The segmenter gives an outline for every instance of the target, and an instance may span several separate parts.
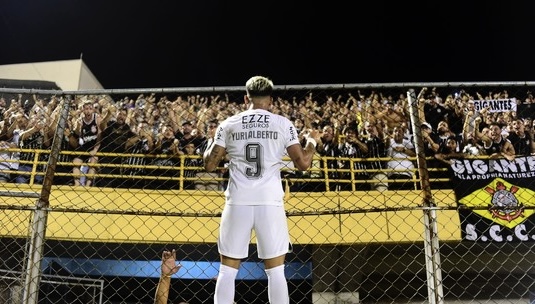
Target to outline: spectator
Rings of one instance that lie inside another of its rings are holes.
[[[322,171],[327,167],[330,182],[328,191],[337,191],[337,185],[336,181],[341,177],[338,171],[338,163],[337,159],[341,154],[339,148],[339,130],[337,125],[333,127],[332,125],[325,125],[322,130],[322,144],[318,146],[317,150],[320,156],[328,158],[326,160],[321,162],[320,164]],[[326,191],[323,180],[315,185],[313,191],[321,192]],[[319,176],[322,177],[323,175]]]
[[[482,140],[486,155],[489,155],[490,158],[497,158],[504,157],[509,160],[514,160],[515,155],[515,151],[513,146],[510,141],[503,136],[501,127],[496,123],[492,123],[489,128],[489,132],[488,135],[479,132],[479,119],[476,119],[476,137]]]
[[[103,120],[101,142],[99,152],[110,153],[126,153],[126,144],[128,140],[136,135],[126,123],[127,114],[127,110],[123,109],[118,110],[113,106],[107,107],[107,117],[115,115],[115,119],[109,122],[107,120]],[[120,175],[122,171],[120,165],[125,161],[119,156],[100,156],[100,174],[111,175]],[[124,180],[117,177],[102,177],[97,180],[97,185],[100,187],[124,187]]]
[[[430,180],[433,184],[433,186],[439,189],[452,187],[450,186],[449,179],[450,176],[446,165],[435,157],[437,152],[439,152],[440,146],[438,143],[440,140],[437,134],[433,130],[430,124],[424,121],[421,126],[421,131],[423,143],[423,147],[426,159],[426,163],[428,168],[428,175]]]
[[[414,171],[415,167],[413,162],[410,158],[416,156],[413,143],[407,139],[404,138],[404,131],[402,127],[395,127],[393,130],[393,135],[388,141],[387,156],[393,158],[387,162],[387,168],[390,170],[388,175],[390,180],[396,179],[412,179],[414,175]],[[389,190],[403,190],[414,189],[412,183],[402,182],[393,182],[392,180],[389,184]]]
[[[458,144],[457,138],[454,136],[450,136],[446,141],[445,148],[444,148],[442,153],[439,153],[435,154],[435,158],[439,161],[443,163],[447,166],[451,166],[452,162],[451,161],[452,158],[463,158],[467,155],[463,152],[458,152],[459,149]]]
[[[368,149],[367,157],[368,159],[365,163],[372,181],[370,188],[373,190],[384,191],[388,189],[387,174],[383,173],[386,166],[384,161],[377,159],[386,157],[386,148],[384,134],[382,128],[378,128],[375,124],[369,121],[365,121],[364,128],[366,143]]]
[[[7,103],[4,97],[0,97],[0,117],[4,116],[4,114],[7,109]]]
[[[445,148],[447,139],[454,135],[458,142],[457,146],[459,151],[456,152],[460,152],[462,148],[463,144],[463,139],[461,134],[457,134],[450,130],[449,125],[445,120],[443,120],[438,123],[437,132],[439,142],[439,148],[437,152],[439,153],[443,153]]]
[[[3,125],[9,125],[9,127],[5,128],[5,132],[3,132],[2,138],[8,142],[12,142],[17,148],[19,142],[20,134],[18,125],[17,121],[25,115],[21,112],[17,112],[11,115],[7,112],[10,112],[12,108],[11,108],[6,111],[5,115],[10,117],[9,120],[4,120]],[[11,153],[11,159],[9,163],[10,167],[12,171],[18,171],[20,158],[20,151],[15,151]],[[11,182],[15,182],[14,176],[13,172],[10,174]]]
[[[376,114],[376,119],[384,120],[390,129],[399,126],[403,123],[406,123],[408,120],[404,113],[402,109],[396,108],[392,101],[387,101],[384,107],[384,110]]]
[[[4,113],[4,123],[2,127],[2,131],[0,131],[1,138],[6,140],[10,140],[14,139],[14,132],[18,126],[17,121],[20,117],[24,117],[24,109],[20,106],[20,102],[18,102],[14,99],[12,99],[9,107]]]
[[[366,99],[365,104],[363,107],[362,113],[364,114],[363,117],[371,122],[376,123],[379,121],[383,121],[382,116],[384,116],[385,109],[385,105],[381,104],[381,102],[377,99],[371,97],[376,94],[372,92],[372,96]]]
[[[340,151],[340,157],[353,159],[357,158],[361,160],[339,160],[339,168],[345,170],[342,174],[342,180],[349,181],[349,183],[340,183],[339,190],[344,191],[353,191],[353,183],[355,183],[355,190],[370,190],[369,184],[363,182],[369,179],[366,170],[365,162],[361,159],[365,158],[368,152],[368,146],[358,135],[358,126],[355,124],[346,126],[343,132],[344,136],[343,142],[339,144],[338,150]]]
[[[533,121],[533,123],[531,118],[525,118],[522,120],[525,127],[526,132],[532,132],[533,130],[533,125],[532,125],[535,121]]]
[[[126,188],[135,188],[144,189],[148,181],[143,177],[147,175],[149,170],[143,167],[150,164],[152,159],[144,155],[152,153],[154,146],[154,141],[152,135],[153,133],[150,126],[146,121],[142,121],[134,131],[135,135],[129,138],[125,145],[126,153],[136,155],[134,156],[129,156],[124,159],[124,163],[126,167],[123,172],[127,177],[123,186]]]
[[[463,124],[462,133],[463,131],[463,137],[466,138],[466,133],[475,134],[475,119],[480,116],[480,112],[475,110],[474,102],[475,101],[472,100],[468,101],[467,105],[464,111]],[[481,114],[482,114],[486,113],[486,110],[481,110]],[[459,133],[454,131],[455,134]]]
[[[61,137],[60,150],[57,160],[56,168],[53,180],[53,184],[58,185],[71,185],[74,183],[72,175],[73,169],[73,161],[74,155],[62,152],[70,152],[75,151],[79,144],[79,139],[74,130],[72,120],[66,119],[63,136]],[[68,101],[62,99],[58,105],[51,114],[51,121],[49,131],[49,137],[53,139],[55,131],[58,127],[60,111],[63,107],[63,104]],[[69,117],[76,117],[74,114],[76,110],[71,110]]]
[[[535,143],[533,139],[533,132],[530,130],[526,130],[524,123],[521,119],[515,119],[512,123],[512,128],[507,138],[513,146],[516,155],[526,156],[530,155],[535,152]]]
[[[432,126],[428,123],[424,121],[421,125],[421,130],[424,147],[424,151],[426,156],[433,156],[439,150],[440,146],[437,142],[440,140],[437,135],[433,132]]]
[[[184,162],[184,172],[183,176],[185,179],[183,182],[183,189],[190,190],[197,188],[195,179],[193,180],[197,175],[198,169],[192,169],[191,167],[202,167],[202,160],[199,158],[195,158],[195,156],[199,156],[195,152],[195,148],[194,143],[190,142],[184,147],[185,152],[184,157],[185,155]]]
[[[184,151],[185,153],[184,147],[189,143],[193,143],[196,150],[200,145],[201,145],[204,140],[205,139],[201,136],[197,136],[196,128],[194,130],[193,125],[191,121],[185,121],[182,125],[182,130],[178,135],[176,138],[178,138],[180,143],[179,146],[183,153]]]
[[[425,121],[429,123],[432,128],[437,128],[438,130],[438,125],[440,121],[446,121],[448,112],[442,104],[438,103],[437,98],[433,95],[429,95],[425,96],[422,96],[419,102],[424,105],[423,109]],[[446,102],[449,103],[449,98],[446,98]]]
[[[41,150],[49,147],[51,142],[49,136],[46,117],[39,115],[34,115],[30,120],[27,115],[22,115],[17,119],[18,130],[14,131],[18,134],[18,147],[27,151],[20,151],[20,163],[18,169],[21,173],[15,175],[15,183],[24,184],[28,184],[32,181],[30,175],[33,169],[33,163],[35,156],[35,152],[27,150]],[[36,175],[34,182],[38,184],[42,184],[43,178],[43,165],[37,165],[36,171],[42,174]],[[39,160],[42,161],[45,159],[43,152],[39,156]]]
[[[148,123],[151,127],[154,134],[155,139],[163,127],[164,126],[170,124],[170,123],[165,120],[164,116],[162,116],[160,110],[155,105],[153,100],[150,99],[148,100],[149,104],[144,106],[144,118]]]
[[[170,124],[164,126],[156,141],[153,153],[157,155],[152,164],[159,167],[156,169],[152,170],[151,175],[158,177],[165,177],[165,179],[162,178],[158,179],[153,179],[149,181],[147,187],[150,189],[169,190],[174,189],[179,189],[179,183],[177,179],[180,171],[176,170],[179,164],[178,157],[184,154],[183,152],[179,150],[179,140],[175,138],[174,132]]]
[[[304,128],[304,124],[302,120],[300,118],[296,118],[294,121],[295,126],[298,134],[300,134]]]
[[[449,127],[453,133],[458,134],[462,133],[463,126],[463,122],[465,118],[466,112],[474,110],[474,101],[470,99],[469,95],[461,91],[458,98],[454,98],[453,96],[449,95],[447,96],[446,101],[443,105],[445,112],[443,115],[436,114],[443,118],[438,121],[443,120],[447,122]],[[429,116],[431,120],[434,117]]]
[[[76,123],[75,133],[79,139],[79,144],[76,150],[80,152],[89,153],[89,154],[78,155],[73,159],[74,167],[73,166],[74,182],[74,186],[92,186],[93,178],[86,179],[85,185],[81,183],[81,166],[85,165],[88,166],[88,174],[95,174],[97,169],[93,165],[98,162],[98,158],[95,154],[99,151],[101,136],[101,116],[94,112],[92,100],[85,100],[82,105],[82,112]]]
[[[15,143],[7,141],[1,140],[0,143],[0,183],[10,182],[10,178],[11,164],[10,162],[12,153],[9,149],[13,149],[17,147]]]

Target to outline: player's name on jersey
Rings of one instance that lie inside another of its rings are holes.
[[[263,131],[257,130],[259,131],[251,131],[237,132],[231,133],[231,139],[234,141],[240,140],[259,139],[274,139],[274,140],[278,139],[279,134],[275,131]]]

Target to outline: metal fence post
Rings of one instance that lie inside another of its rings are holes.
[[[418,105],[420,97],[425,90],[422,90],[417,98],[414,89],[410,89],[407,94],[409,103],[412,129],[413,130],[417,160],[423,197],[424,227],[425,230],[424,241],[428,294],[430,304],[444,304],[444,299],[442,285],[442,278],[440,258],[437,219],[434,200],[432,196],[427,167],[426,158],[421,131],[421,120],[418,113]]]

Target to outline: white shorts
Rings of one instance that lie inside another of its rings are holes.
[[[254,229],[256,237],[258,256],[259,259],[268,259],[280,256],[289,252],[291,248],[286,215],[284,206],[258,205],[225,205],[221,218],[220,229],[218,241],[218,249],[220,254],[229,257],[237,259],[243,259],[248,257],[249,245],[251,242],[252,230]]]

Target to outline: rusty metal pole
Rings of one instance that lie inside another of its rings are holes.
[[[70,102],[70,98],[66,98],[64,102],[61,110],[57,129],[56,129],[46,170],[43,184],[40,195],[36,203],[33,219],[30,226],[30,236],[29,247],[27,257],[28,262],[26,266],[23,297],[22,304],[37,304],[38,300],[39,288],[41,276],[41,264],[43,257],[43,251],[45,239],[49,205],[49,200],[53,178],[59,153],[61,148],[61,142],[63,139],[65,126],[69,111]]]
[[[423,198],[422,204],[424,216],[424,240],[427,281],[429,304],[443,304],[444,302],[441,267],[436,210],[436,205],[434,202],[431,190],[423,141],[421,130],[422,121],[419,115],[418,105],[420,97],[425,90],[422,89],[418,97],[416,95],[414,89],[410,89],[407,94],[410,108],[411,124],[414,136],[418,167]]]

